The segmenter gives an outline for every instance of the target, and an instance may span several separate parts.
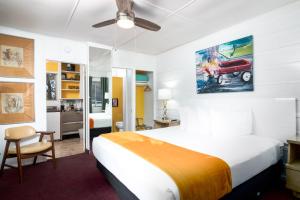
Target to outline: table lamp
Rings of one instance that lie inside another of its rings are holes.
[[[163,101],[163,113],[162,120],[167,120],[167,101],[171,99],[171,90],[166,88],[162,88],[164,89],[159,89],[158,92],[158,99]]]

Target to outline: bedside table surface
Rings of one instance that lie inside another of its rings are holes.
[[[153,120],[158,123],[164,123],[168,124],[172,121],[170,120],[166,120],[158,119]]]
[[[300,136],[295,136],[295,137],[288,139],[287,142],[290,143],[300,145]]]

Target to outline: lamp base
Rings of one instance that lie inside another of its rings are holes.
[[[163,103],[163,113],[162,120],[167,120],[168,119],[167,114],[167,103],[166,99]]]

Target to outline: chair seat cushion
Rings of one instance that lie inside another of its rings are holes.
[[[36,153],[49,149],[52,145],[53,144],[49,142],[43,143],[45,142],[38,142],[36,143],[35,143],[27,145],[21,146],[21,154],[27,154]],[[13,148],[9,148],[8,153],[11,154],[16,154],[16,149],[15,147]]]

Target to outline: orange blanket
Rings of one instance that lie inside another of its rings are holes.
[[[116,133],[104,134],[100,136],[115,142],[120,145],[136,154],[160,168],[172,178],[176,184],[179,190],[181,200],[217,200],[232,190],[231,174],[229,166],[222,160],[218,158],[190,150],[158,140],[130,132],[123,132],[121,133]]]

